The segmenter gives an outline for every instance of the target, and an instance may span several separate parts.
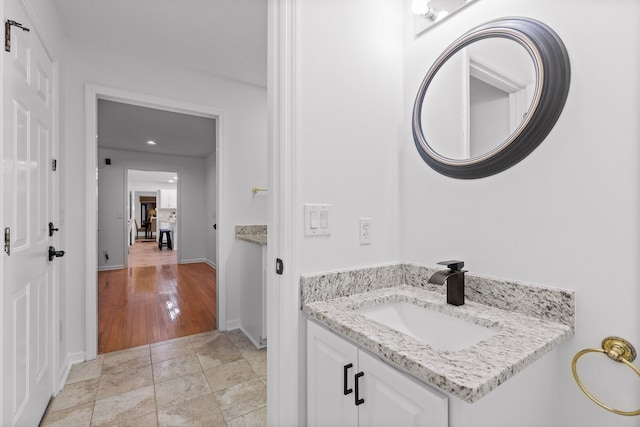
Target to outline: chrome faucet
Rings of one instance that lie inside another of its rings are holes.
[[[428,283],[443,285],[447,282],[447,303],[453,305],[459,306],[465,304],[465,288],[464,273],[468,270],[461,270],[464,266],[464,261],[451,260],[449,261],[438,262],[438,265],[446,265],[450,270],[441,270],[436,272],[429,278]]]

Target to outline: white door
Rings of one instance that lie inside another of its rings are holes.
[[[356,346],[321,327],[311,321],[307,321],[307,388],[308,392],[307,399],[308,404],[307,413],[309,427],[319,427],[358,426],[358,408],[355,404],[354,377],[358,367],[358,350]]]
[[[365,374],[360,380],[360,398],[365,400],[359,407],[359,425],[366,426],[425,427],[448,427],[448,400],[446,396],[411,378],[363,351],[359,351],[359,370]]]
[[[34,426],[38,424],[52,394],[52,263],[48,259],[48,249],[53,239],[49,237],[48,224],[52,219],[53,190],[51,164],[53,129],[53,66],[19,0],[5,0],[4,18],[16,21],[32,30],[27,32],[15,26],[11,28],[11,52],[3,51],[2,83],[3,91],[3,140],[2,229],[10,228],[10,255],[3,251],[1,298],[2,304],[2,417],[0,421],[1,426]]]

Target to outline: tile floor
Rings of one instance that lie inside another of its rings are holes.
[[[266,426],[266,349],[257,350],[240,330],[223,333],[212,331],[101,355],[96,360],[73,365],[64,388],[52,402],[41,426],[137,426]]]

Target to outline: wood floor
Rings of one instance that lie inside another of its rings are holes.
[[[162,265],[177,264],[177,251],[169,250],[166,247],[160,250],[155,240],[139,240],[133,245],[129,246],[128,267],[142,267]]]
[[[216,271],[206,263],[176,264],[175,251],[159,250],[154,242],[149,242],[132,245],[128,269],[105,271],[98,272],[98,353],[105,353],[199,333],[215,329]]]

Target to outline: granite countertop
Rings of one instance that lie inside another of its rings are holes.
[[[267,225],[237,225],[236,228],[236,238],[247,242],[256,244],[261,245],[267,245]]]
[[[302,300],[302,310],[316,320],[338,333],[352,340],[358,345],[385,359],[418,379],[436,386],[470,403],[478,400],[562,342],[573,334],[573,325],[566,322],[546,319],[467,300],[463,306],[447,305],[445,294],[413,285],[402,284],[333,298],[329,296],[322,300]],[[468,348],[457,351],[440,350],[401,332],[369,319],[356,312],[357,309],[391,301],[404,301],[487,327],[495,331],[495,335]]]

